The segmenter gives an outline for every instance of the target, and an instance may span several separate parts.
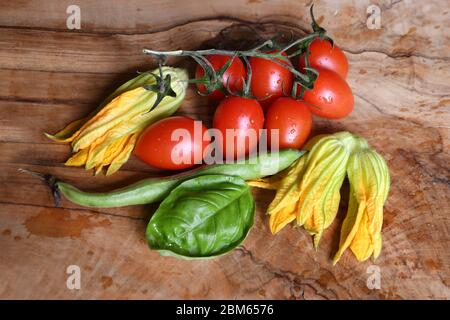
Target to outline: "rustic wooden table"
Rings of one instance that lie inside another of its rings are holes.
[[[274,237],[270,234],[264,212],[274,193],[267,191],[254,190],[257,201],[256,223],[244,245],[224,257],[206,261],[185,261],[160,256],[147,248],[144,237],[145,225],[156,206],[90,210],[64,201],[62,208],[54,208],[49,190],[37,180],[18,172],[18,167],[52,173],[88,190],[111,189],[156,173],[133,158],[118,174],[111,177],[95,177],[81,169],[64,167],[63,163],[70,153],[69,146],[52,143],[43,136],[43,131],[54,132],[69,122],[89,112],[114,88],[133,75],[135,71],[153,68],[155,63],[140,53],[143,47],[162,49],[194,49],[204,45],[208,40],[240,28],[250,35],[270,36],[279,31],[302,33],[309,29],[308,7],[311,1],[288,0],[176,1],[162,0],[94,1],[76,0],[81,12],[81,30],[68,30],[67,1],[4,1],[0,3],[0,298],[74,299],[137,298],[166,298],[347,299],[450,298],[449,164],[450,66],[450,10],[448,1],[316,1],[316,14],[319,21],[346,53],[351,66],[348,80],[355,96],[356,107],[352,115],[341,121],[315,121],[315,132],[349,130],[365,137],[387,160],[391,169],[392,187],[385,209],[383,233],[385,246],[378,260],[360,263],[348,252],[335,268],[331,263],[345,209],[341,208],[337,221],[326,232],[318,252],[313,251],[309,236],[303,230],[287,228]],[[208,121],[214,109],[191,90],[180,112]],[[71,265],[80,266],[82,288],[70,291],[66,285],[67,269]],[[369,29],[367,9],[370,3],[377,4],[381,14],[381,29]],[[366,280],[379,269],[381,277],[381,289],[369,289]]]

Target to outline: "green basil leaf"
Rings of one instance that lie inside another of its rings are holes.
[[[162,255],[174,255],[189,258],[205,258],[225,254],[240,244],[245,238],[253,224],[254,219],[255,203],[249,187],[244,180],[238,177],[222,175],[205,175],[188,180],[177,186],[161,204],[149,222],[146,233],[148,244],[151,249],[159,250]]]

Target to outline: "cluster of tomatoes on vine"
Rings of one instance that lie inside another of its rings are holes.
[[[232,57],[221,55],[210,55],[206,57],[216,72],[231,60],[229,67],[221,75],[222,89],[216,89],[208,94],[209,99],[220,101],[213,118],[213,127],[225,133],[225,129],[240,129],[244,136],[248,129],[258,130],[266,127],[270,146],[270,130],[279,129],[279,148],[300,148],[308,138],[312,127],[312,114],[329,119],[339,119],[348,115],[353,109],[353,96],[351,90],[346,81],[348,63],[344,54],[336,45],[332,45],[328,40],[317,38],[310,43],[308,61],[310,66],[319,72],[311,90],[304,90],[300,98],[291,96],[293,85],[300,86],[294,82],[294,75],[286,68],[267,59],[258,57],[252,57],[248,60],[253,74],[249,84],[250,92],[241,96],[225,95],[223,88],[227,87],[229,92],[243,92],[243,79],[247,78],[245,65],[239,57]],[[305,72],[305,52],[298,58],[298,71]],[[197,66],[196,78],[204,77],[204,71],[201,66]],[[198,90],[202,93],[206,93],[205,86],[197,83]],[[247,146],[247,152],[256,146]]]
[[[267,140],[269,148],[273,142],[271,131],[278,130],[278,148],[301,148],[309,137],[312,127],[312,114],[326,119],[341,119],[352,112],[354,103],[353,94],[346,81],[348,70],[348,62],[342,50],[325,34],[325,30],[316,23],[311,7],[312,26],[313,32],[305,37],[292,42],[283,48],[278,50],[271,39],[256,48],[245,51],[234,51],[216,50],[153,52],[149,54],[160,56],[172,55],[177,56],[189,56],[197,62],[195,77],[192,82],[196,83],[199,94],[207,96],[218,103],[213,119],[213,128],[221,131],[223,139],[218,145],[222,146],[222,154],[227,158],[233,157],[227,153],[227,145],[234,143],[234,158],[239,158],[247,155],[256,149],[258,140],[244,140],[250,135],[250,131],[259,132],[263,129],[267,129]],[[246,141],[244,154],[237,154],[237,141]],[[173,127],[184,126],[189,130],[191,126],[179,119],[174,121]],[[227,129],[236,130],[232,141],[227,141],[226,136]],[[287,52],[295,50],[291,55]],[[196,146],[203,149],[205,146]]]

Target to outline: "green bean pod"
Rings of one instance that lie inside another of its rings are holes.
[[[103,193],[94,193],[82,191],[70,184],[57,180],[54,176],[38,174],[41,178],[45,180],[52,190],[55,198],[55,202],[58,204],[61,194],[70,201],[79,205],[91,207],[119,207],[133,205],[147,204],[162,201],[170,192],[175,187],[183,181],[202,175],[215,174],[238,176],[245,180],[255,179],[274,174],[287,168],[305,152],[292,149],[285,149],[277,152],[259,155],[248,159],[232,163],[208,165],[176,175],[162,178],[150,178],[139,181],[126,187]]]

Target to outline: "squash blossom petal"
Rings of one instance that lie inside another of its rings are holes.
[[[69,124],[63,129],[57,133],[53,135],[46,133],[45,134],[47,137],[57,142],[71,142],[75,137],[75,133],[89,120],[93,117],[106,105],[110,102],[116,97],[128,91],[147,85],[154,85],[156,82],[155,77],[151,74],[156,74],[156,70],[149,72],[145,72],[141,73],[134,78],[123,84],[118,88],[109,96],[94,110],[87,116],[81,119],[76,120]],[[163,67],[163,73],[170,71],[171,69],[176,70],[176,69],[165,67]]]
[[[294,220],[295,220],[298,197],[298,190],[301,176],[304,169],[307,157],[303,156],[296,161],[288,170],[282,180],[278,182],[278,188],[274,199],[269,206],[267,212],[270,216],[269,223],[270,229],[273,234],[277,233],[285,226]]]
[[[376,259],[381,251],[382,241],[381,233],[383,217],[383,207],[388,195],[390,184],[389,170],[385,161],[377,152],[369,148],[363,148],[351,155],[347,168],[347,172],[350,184],[350,200],[347,214],[342,226],[340,240],[339,249],[333,260],[334,265],[338,262],[345,250],[349,247],[359,261],[366,261],[372,254]]]
[[[317,248],[324,230],[329,227],[334,220],[338,211],[340,198],[340,190],[346,174],[346,168],[349,157],[355,145],[355,141],[354,136],[347,132],[341,132],[334,134],[320,137],[312,147],[308,156],[306,168],[300,185],[299,196],[299,204],[297,208],[297,224],[304,227],[307,232],[314,236],[314,247]]]

